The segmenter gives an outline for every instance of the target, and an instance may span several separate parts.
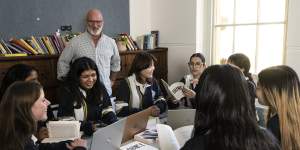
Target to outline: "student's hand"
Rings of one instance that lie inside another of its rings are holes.
[[[187,98],[194,98],[196,94],[194,91],[185,87],[183,88],[182,89],[182,90],[184,94]]]
[[[70,150],[72,150],[76,148],[77,147],[82,147],[87,148],[87,144],[86,140],[84,140],[79,138],[77,139],[76,139],[72,142],[69,144],[67,142],[66,147]]]
[[[154,105],[148,108],[150,112],[151,116],[155,117],[159,116],[160,112],[160,109],[156,106]]]
[[[46,138],[49,138],[49,133],[47,128],[46,127],[42,127],[38,130],[38,134],[37,137],[39,141],[41,141]]]
[[[197,79],[192,79],[191,78],[190,83],[194,85],[194,86],[197,85],[199,80]]]

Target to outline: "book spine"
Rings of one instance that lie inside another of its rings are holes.
[[[4,48],[1,43],[0,41],[0,50],[1,54],[6,54],[6,52]]]
[[[13,54],[16,53],[25,53],[20,50],[11,45],[12,44],[7,43],[8,49],[9,47]]]
[[[18,49],[23,52],[29,54],[33,54],[31,52],[18,45],[14,43],[10,42],[10,44]]]
[[[54,49],[51,49],[50,45],[47,40],[46,37],[41,37],[42,40],[48,50],[49,54],[54,54],[56,53],[52,50]]]
[[[49,43],[55,54],[59,54],[59,51],[55,45],[54,41],[53,40],[49,34],[47,37],[46,35],[47,40]]]
[[[29,56],[25,53],[16,53],[12,54],[0,54],[0,56],[11,57],[16,57],[25,56]]]
[[[37,42],[38,42],[42,49],[45,54],[49,54],[48,50],[45,45],[41,38],[42,37],[36,37]]]
[[[33,54],[37,55],[39,53],[34,49],[29,45],[29,44],[24,41],[24,39],[20,39],[19,38],[20,42],[22,42],[26,49],[32,51]]]
[[[3,46],[6,52],[6,54],[12,54],[11,50],[8,48],[4,40],[2,38],[1,43]]]
[[[31,36],[32,41],[35,46],[39,52],[39,53],[44,54],[46,53],[44,52],[39,44],[34,36]]]

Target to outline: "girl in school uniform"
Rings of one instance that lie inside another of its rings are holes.
[[[200,53],[194,53],[190,58],[188,64],[188,65],[190,72],[191,73],[186,75],[179,81],[184,83],[184,88],[182,88],[183,93],[185,96],[182,100],[177,103],[171,102],[173,101],[168,101],[168,104],[169,108],[174,109],[179,107],[190,108],[195,108],[195,103],[194,98],[196,94],[195,91],[195,89],[198,83],[198,81],[202,73],[206,67],[205,61],[205,57]]]
[[[3,96],[2,100],[0,104],[0,133],[1,139],[0,141],[1,149],[8,150],[86,150],[86,141],[81,139],[76,139],[73,141],[65,141],[57,143],[40,143],[37,139],[33,134],[37,129],[37,121],[47,120],[47,107],[50,103],[44,96],[44,92],[41,85],[35,82],[30,82],[18,81],[10,85]]]
[[[162,113],[166,111],[167,105],[165,100],[161,92],[159,85],[153,76],[153,73],[155,69],[154,62],[155,64],[156,58],[152,54],[143,52],[136,55],[133,61],[130,72],[130,76],[122,80],[116,92],[116,110],[118,116],[127,116],[134,113],[147,109],[151,112],[152,116],[157,116]]]
[[[205,69],[199,80],[199,84],[196,88],[196,113],[192,138],[186,142],[182,149],[183,150],[280,150],[280,147],[275,137],[265,129],[260,127],[252,116],[249,98],[249,91],[245,79],[239,69],[230,65],[214,65]]]
[[[228,64],[233,65],[239,68],[243,74],[246,79],[250,94],[250,102],[252,110],[253,116],[253,117],[257,118],[256,114],[255,101],[256,95],[255,93],[256,89],[256,85],[252,77],[252,74],[248,71],[250,71],[251,64],[249,58],[245,55],[241,53],[238,53],[230,55],[227,61]]]
[[[281,66],[275,66],[267,68],[261,71],[258,75],[258,85],[256,91],[257,96],[260,103],[269,106],[269,112],[268,116],[267,127],[275,136],[281,142],[281,146],[283,150],[300,150],[300,119],[299,115],[300,109],[300,84],[298,76],[296,72],[291,68],[282,64]]]
[[[92,135],[98,125],[103,126],[108,125],[118,120],[112,108],[110,98],[105,87],[100,81],[97,66],[94,61],[86,57],[82,57],[75,60],[71,65],[70,70],[68,73],[67,78],[62,87],[59,88],[57,97],[59,101],[58,117],[61,119],[68,117],[73,117],[77,120],[81,121],[81,130],[87,135]]]
[[[13,83],[17,81],[35,82],[39,83],[39,79],[38,81],[39,75],[39,71],[35,68],[31,66],[24,64],[15,64],[8,69],[2,81],[1,87],[0,90],[0,100],[1,102],[1,98],[8,87]],[[45,138],[49,137],[47,128],[44,126],[46,126],[46,122],[44,121],[40,121],[39,120],[36,134],[35,134],[38,139],[38,140],[42,140]],[[50,107],[48,107],[47,114],[47,120],[53,120],[55,119],[52,111]]]

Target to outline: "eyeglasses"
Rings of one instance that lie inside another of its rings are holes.
[[[103,21],[101,20],[88,20],[87,22],[90,24],[102,24]]]
[[[199,62],[194,63],[190,62],[187,64],[191,67],[200,67],[204,64],[203,63]]]

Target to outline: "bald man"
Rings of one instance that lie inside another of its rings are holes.
[[[69,70],[70,62],[72,62],[76,59],[82,57],[88,57],[95,61],[97,65],[100,76],[100,79],[104,84],[108,92],[111,96],[112,92],[111,87],[116,78],[117,71],[120,71],[120,58],[118,50],[116,44],[114,40],[103,33],[102,28],[103,30],[104,21],[103,16],[100,10],[96,9],[92,9],[87,12],[86,18],[86,31],[78,36],[73,38],[63,51],[60,56],[57,65],[57,77],[60,81],[65,78]]]

